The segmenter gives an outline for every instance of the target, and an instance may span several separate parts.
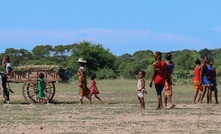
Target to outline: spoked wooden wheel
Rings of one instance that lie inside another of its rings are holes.
[[[49,98],[48,96],[49,100],[50,102],[53,98],[55,94],[55,86],[53,82],[49,82],[50,88],[50,94],[47,90],[46,92],[48,92],[49,96]]]
[[[26,102],[30,103],[32,102],[36,103],[37,102],[37,98],[38,92],[37,83],[33,83],[30,82],[26,83],[23,85],[23,97],[25,98]],[[49,98],[51,94],[51,86],[47,81],[45,84],[45,91],[44,91],[46,95],[47,98]]]

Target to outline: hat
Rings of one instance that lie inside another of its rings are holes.
[[[83,58],[79,58],[77,62],[82,63],[86,63],[88,62],[83,59]]]

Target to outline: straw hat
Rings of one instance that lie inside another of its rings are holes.
[[[77,62],[82,63],[86,63],[88,62],[83,59],[83,58],[79,58]]]

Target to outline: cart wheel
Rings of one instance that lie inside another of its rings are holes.
[[[49,96],[49,100],[50,102],[53,98],[55,94],[55,84],[53,82],[49,82],[51,90],[50,89],[50,93],[48,92]],[[46,92],[47,92],[47,91],[46,90]]]
[[[33,83],[30,82],[26,83],[23,85],[23,97],[25,98],[26,102],[30,103],[32,102],[36,103],[37,101],[37,96],[38,92],[37,83]],[[47,81],[45,84],[45,93],[47,98],[49,98],[51,93],[51,87],[49,83]]]
[[[26,102],[30,103],[33,102],[31,101],[36,102],[37,98],[37,91],[38,91],[37,87],[37,83],[33,83],[28,82],[27,84],[26,82],[23,86],[23,97],[25,98]]]

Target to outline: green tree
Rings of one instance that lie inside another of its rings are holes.
[[[110,49],[104,49],[102,45],[100,44],[93,44],[90,42],[84,41],[78,44],[75,44],[74,48],[72,51],[73,55],[72,53],[71,60],[72,60],[71,64],[73,64],[70,66],[77,68],[75,69],[79,68],[76,66],[78,66],[76,62],[79,57],[81,57],[87,60],[88,73],[95,72],[101,69],[105,68],[115,70],[114,68],[115,60],[116,57],[108,50]],[[75,71],[77,71],[76,69]]]
[[[15,66],[18,66],[23,65],[28,61],[33,59],[33,57],[32,53],[27,50],[23,49],[19,49],[10,48],[6,49],[4,55],[9,55],[12,63],[14,67]]]
[[[53,47],[50,45],[39,45],[35,47],[32,49],[32,52],[35,60],[46,59],[44,60],[49,60],[50,59],[52,54],[54,51]]]

